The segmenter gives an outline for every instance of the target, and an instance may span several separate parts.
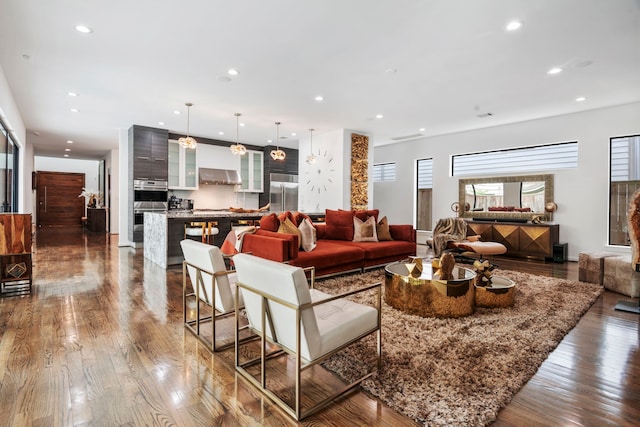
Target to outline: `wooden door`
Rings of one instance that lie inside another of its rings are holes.
[[[79,173],[47,172],[37,172],[36,176],[37,223],[37,227],[77,226],[81,226],[81,219],[84,215],[84,208],[86,201],[84,197],[78,197],[85,185],[85,173]]]

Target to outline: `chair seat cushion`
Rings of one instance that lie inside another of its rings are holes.
[[[340,299],[313,307],[318,327],[320,341],[319,354],[301,354],[305,359],[312,360],[322,356],[334,350],[346,342],[353,340],[359,336],[374,329],[377,325],[377,321],[378,317],[377,310],[373,307],[356,303],[345,299]],[[310,289],[311,298],[313,302],[319,301],[332,296],[314,289]]]
[[[189,236],[202,236],[203,232],[203,228],[199,227],[195,228],[188,228],[185,230],[185,234]],[[215,235],[219,234],[219,229],[215,227],[214,227],[212,228],[211,229],[211,235]],[[204,232],[208,231],[205,228]]]

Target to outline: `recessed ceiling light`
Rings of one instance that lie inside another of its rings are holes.
[[[582,96],[581,97],[577,97],[575,100],[575,101],[580,102],[582,102],[586,100],[586,97]]]
[[[317,95],[314,99],[319,102],[324,100],[323,96],[318,95],[318,97]]]
[[[242,127],[246,126],[245,125],[245,123],[240,123],[239,125]]]
[[[173,113],[177,115],[179,115],[182,113],[178,110],[174,110],[174,112]]]
[[[421,132],[423,132],[427,129],[423,128],[420,128],[419,131]]]
[[[291,136],[296,136],[297,135],[294,131],[293,133],[292,131]]]
[[[234,76],[239,74],[238,70],[231,68],[233,69],[229,69],[228,72],[229,75],[234,75]]]
[[[272,143],[273,141],[270,139],[267,140],[268,143]]]
[[[73,144],[74,141],[70,140],[65,141],[69,144]]]
[[[79,110],[75,108],[71,108],[70,111],[75,113],[79,112]]]
[[[68,154],[64,154],[64,157],[68,158],[70,156]]]
[[[65,152],[69,152],[72,150],[69,148],[64,149]]]
[[[78,95],[78,93],[72,92],[68,92],[68,96],[73,97],[77,97]]]
[[[78,32],[85,33],[85,34],[90,33],[94,32],[93,31],[92,29],[86,26],[82,25],[77,25],[75,28]]]
[[[512,21],[508,23],[505,28],[508,31],[514,31],[522,27],[522,22],[518,21]]]
[[[562,72],[563,71],[562,68],[556,67],[554,67],[547,71],[547,74],[552,75],[558,74]]]
[[[378,114],[374,117],[377,119],[382,119],[384,116],[382,114]]]
[[[224,135],[224,132],[223,131],[219,131],[218,134],[220,135]]]
[[[164,122],[160,121],[157,123],[161,126],[164,126],[166,124]]]
[[[396,73],[397,71],[397,69],[393,68],[389,68],[385,70],[385,73],[392,74]]]

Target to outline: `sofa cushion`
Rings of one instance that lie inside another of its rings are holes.
[[[263,216],[260,220],[259,224],[261,229],[268,231],[275,232],[279,229],[280,222],[275,212],[270,214]]]
[[[336,243],[342,245],[361,249],[364,253],[364,260],[385,259],[392,257],[396,257],[400,259],[409,255],[415,255],[416,249],[416,244],[413,242],[394,240],[395,241],[371,242],[345,242],[341,241]]]
[[[389,230],[391,235],[394,240],[402,240],[412,242],[416,242],[416,231],[412,225],[406,224],[401,224],[399,225],[390,225]]]
[[[378,223],[376,226],[376,232],[378,241],[389,241],[394,240],[391,235],[389,229],[389,225],[388,220],[385,215]]]
[[[302,267],[307,267],[314,266],[318,271],[355,263],[356,267],[361,267],[364,256],[364,252],[361,248],[342,244],[342,242],[325,240],[318,240],[316,247],[312,252],[306,252],[300,251],[297,257],[291,260],[290,264]]]
[[[292,215],[293,221],[295,225],[299,227],[304,219],[308,219],[310,223],[314,223],[313,222],[309,216],[301,212],[293,212]]]
[[[287,241],[287,249],[288,259],[293,259],[298,256],[300,241],[300,236],[298,235],[283,233],[272,232],[260,229],[258,229],[255,234],[263,236],[278,238]]]
[[[374,217],[376,222],[378,221],[379,211],[378,209],[374,209],[370,210],[356,210],[354,211],[354,215],[362,221],[366,221],[368,217]]]
[[[326,233],[325,237],[326,239],[353,241],[354,230],[353,223],[354,211],[334,210],[327,209],[325,217],[326,221]]]
[[[372,216],[365,221],[360,220],[356,215],[353,219],[354,225],[354,235],[353,242],[377,242],[376,225],[375,218]]]

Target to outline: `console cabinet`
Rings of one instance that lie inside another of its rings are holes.
[[[493,222],[481,221],[467,221],[467,235],[480,235],[482,241],[491,241],[502,243],[507,249],[506,255],[517,257],[546,258],[553,259],[553,254],[554,244],[559,244],[559,225],[548,223],[537,224],[529,223]]]
[[[18,214],[8,213],[6,214],[0,214],[0,296],[10,296],[27,294],[31,292],[32,280],[31,233],[32,227],[31,214]]]

